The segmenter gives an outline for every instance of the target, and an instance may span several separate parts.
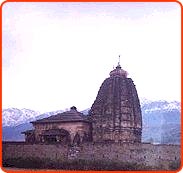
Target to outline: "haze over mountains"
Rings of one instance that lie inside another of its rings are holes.
[[[143,99],[141,99],[141,105],[143,122],[142,141],[145,142],[159,143],[172,144],[180,144],[181,124],[180,102],[176,101],[169,102],[167,101],[154,101]],[[24,135],[20,132],[33,128],[30,122],[35,120],[44,118],[64,111],[62,110],[54,111],[41,114],[39,112],[27,109],[7,108],[9,109],[3,109],[3,114],[2,118],[3,124],[3,141],[24,141]],[[89,109],[85,109],[87,110],[82,111],[86,116]]]

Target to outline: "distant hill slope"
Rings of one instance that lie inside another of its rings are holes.
[[[180,102],[155,101],[143,100],[141,103],[143,123],[142,137],[142,141],[145,142],[161,143],[172,144],[179,144],[180,142],[181,129],[180,112]],[[24,140],[24,135],[21,134],[22,131],[25,131],[33,128],[31,123],[28,122],[38,119],[44,118],[64,111],[61,110],[52,112],[45,113],[40,115],[37,115],[35,111],[29,110],[34,113],[31,115],[27,114],[26,116],[23,115],[18,113],[17,109],[13,109],[11,108],[9,112],[8,116],[4,116],[5,115],[7,115],[8,108],[7,110],[6,108],[6,114],[4,114],[4,109],[3,112],[3,117],[5,123],[3,123],[3,140],[6,141],[20,141]],[[85,115],[87,114],[89,109],[85,109],[87,110],[82,111]],[[15,123],[16,118],[17,118],[17,122]],[[14,114],[12,110],[15,110]],[[18,118],[19,114],[21,118]],[[12,123],[11,119],[13,119]],[[8,118],[8,120],[5,119]]]
[[[143,121],[142,140],[142,141],[147,142],[159,143],[174,144],[180,144],[181,128],[181,119],[180,106],[180,102],[176,102],[175,100],[174,102],[160,101],[148,102],[150,101],[146,102],[142,102],[141,105]]]

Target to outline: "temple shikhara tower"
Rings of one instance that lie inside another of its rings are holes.
[[[92,118],[93,122],[93,141],[100,142],[104,141],[127,142],[133,143],[136,142],[141,142],[142,126],[142,118],[140,105],[138,96],[137,91],[133,82],[132,79],[127,77],[127,72],[121,68],[120,64],[119,62],[116,68],[110,72],[110,77],[104,80],[98,92],[96,99],[93,104],[89,113]]]

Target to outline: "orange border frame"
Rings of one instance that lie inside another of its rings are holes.
[[[1,86],[0,95],[1,99],[0,106],[0,111],[2,108],[2,8],[5,3],[12,2],[175,2],[179,4],[181,8],[181,67],[182,67],[183,63],[182,58],[182,42],[183,38],[182,34],[183,18],[182,20],[183,14],[182,9],[183,11],[183,6],[180,1],[174,0],[164,0],[166,1],[160,0],[141,0],[137,1],[133,0],[80,0],[76,1],[68,0],[52,0],[54,1],[48,0],[5,0],[5,1],[1,3],[0,10],[0,54],[0,68],[1,66],[0,75],[0,88]],[[156,171],[151,170],[153,171],[71,171],[51,170],[46,170],[46,172],[58,173],[59,171],[64,173],[69,172],[78,173],[82,172],[97,173],[95,172],[107,173],[111,172],[115,173],[119,173],[123,172],[127,173],[136,172],[134,173],[145,172],[143,173],[153,172],[164,173],[171,172],[169,173],[178,172],[183,168],[182,158],[183,154],[183,148],[181,147],[181,166],[179,170],[173,171],[160,171],[154,170]],[[0,167],[2,171],[10,173],[16,173],[18,172],[23,173],[27,172],[28,173],[37,172],[41,173],[45,173],[45,171],[43,170],[24,170],[26,171],[20,170],[7,170],[2,167],[2,142],[0,142]],[[182,75],[183,71],[182,68],[181,69],[181,113],[182,111],[183,104],[182,101],[182,83],[183,85],[182,79]],[[0,141],[2,141],[2,116],[1,116],[0,127]],[[183,119],[181,115],[181,133],[182,131],[183,133],[183,128],[182,123],[183,125]],[[183,142],[182,133],[181,134],[181,144],[182,146]],[[2,111],[1,111],[1,113],[2,115]]]

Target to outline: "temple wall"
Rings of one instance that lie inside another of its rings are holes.
[[[62,160],[71,159],[98,160],[102,161],[102,160],[106,161],[111,160],[118,162],[128,162],[132,163],[135,162],[140,164],[142,163],[148,166],[155,166],[162,165],[162,169],[168,169],[168,165],[172,162],[180,159],[180,145],[160,145],[144,144],[140,144],[106,143],[86,143],[74,149],[66,145],[62,145],[56,144],[57,145],[33,144],[33,145],[22,143],[9,142],[5,142],[3,145],[3,159],[12,158],[26,158],[30,157],[37,158],[48,158],[52,160],[56,160],[58,159]]]
[[[115,143],[107,144],[105,143],[101,144],[97,144],[97,143],[93,145],[89,144],[85,144],[81,149],[79,153],[79,157],[83,159],[91,159],[91,158],[99,160],[112,160],[120,162],[130,162],[143,163],[149,166],[156,166],[160,165],[160,164],[166,168],[167,168],[170,162],[180,159],[180,146],[174,145],[162,145],[142,144],[135,144],[137,145],[131,144],[125,144]]]
[[[3,159],[12,158],[30,158],[28,157],[35,158],[48,158],[52,160],[54,160],[58,158],[61,159],[67,159],[67,154],[68,148],[65,144],[65,146],[59,145],[49,145],[33,144],[29,144],[14,142],[7,142],[3,143]]]

